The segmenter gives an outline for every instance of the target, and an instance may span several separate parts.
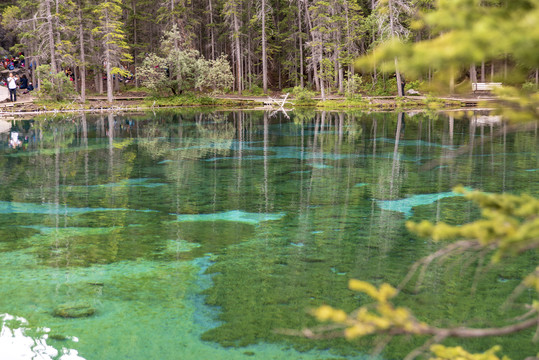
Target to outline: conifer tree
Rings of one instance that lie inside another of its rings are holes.
[[[108,0],[97,5],[94,11],[98,18],[98,26],[93,29],[93,32],[97,34],[101,38],[103,53],[103,60],[106,72],[107,80],[107,101],[113,102],[113,85],[112,81],[114,75],[125,75],[125,71],[121,67],[120,61],[128,62],[132,62],[132,56],[127,51],[128,47],[125,39],[125,35],[123,29],[123,24],[120,20],[122,12],[120,0]]]

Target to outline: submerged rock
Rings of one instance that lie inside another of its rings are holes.
[[[91,304],[80,302],[76,302],[74,303],[70,303],[62,304],[56,307],[53,311],[53,315],[57,317],[72,318],[76,318],[87,317],[92,316],[95,312],[95,308],[90,305]]]
[[[63,335],[59,334],[51,334],[47,337],[50,339],[56,340],[59,341],[64,341],[69,340],[69,338]]]

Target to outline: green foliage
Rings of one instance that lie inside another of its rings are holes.
[[[531,82],[525,82],[522,86],[522,91],[525,93],[530,94],[538,91],[537,86],[535,83]]]
[[[314,92],[305,88],[299,87],[301,86],[297,86],[293,88],[292,93],[293,94],[296,101],[295,103],[298,105],[310,105],[314,104],[313,97],[314,99],[315,94]]]
[[[166,63],[164,59],[152,53],[147,55],[142,64],[137,70],[138,75],[141,80],[143,86],[152,92],[156,94],[172,85],[172,84],[169,85],[168,77],[166,73]]]
[[[368,95],[373,96],[389,96],[394,95],[396,87],[396,79],[393,77],[384,77],[378,76],[375,82],[364,82],[362,85],[362,91]]]
[[[464,360],[510,360],[508,357],[504,356],[500,359],[496,354],[498,352],[502,349],[498,346],[494,347],[481,354],[471,354],[466,351],[461,347],[445,347],[439,344],[431,346],[430,350],[436,356],[429,359],[432,360],[449,360],[453,359]]]
[[[41,81],[41,85],[37,93],[41,99],[47,99],[57,101],[62,101],[71,98],[76,95],[76,92],[73,83],[69,79],[69,78],[62,73],[52,74],[50,65],[40,65],[37,69],[37,74]]]
[[[429,31],[431,35],[429,39],[413,43],[396,40],[380,45],[373,54],[358,60],[357,65],[370,70],[376,63],[385,71],[394,71],[395,67],[394,59],[398,57],[400,70],[411,76],[416,77],[429,68],[444,74],[447,78],[454,78],[474,64],[489,60],[504,59],[509,53],[511,60],[528,69],[535,69],[539,60],[538,52],[533,50],[539,46],[539,32],[530,30],[539,20],[539,3],[535,1],[525,1],[503,0],[488,2],[476,0],[437,0],[435,9],[424,13],[412,24],[416,30]]]
[[[215,92],[224,92],[233,85],[234,78],[226,55],[221,55],[217,59],[208,61],[196,50],[187,48],[183,49],[181,43],[181,34],[175,25],[172,30],[166,33],[161,42],[161,54],[151,53],[146,56],[142,65],[137,69],[143,85],[156,93],[165,89],[170,90],[175,96],[183,92],[197,89],[201,90],[211,88]]]
[[[7,6],[2,13],[2,19],[1,23],[4,27],[9,28],[14,28],[16,25],[21,16],[21,11],[19,7],[17,6]]]
[[[249,94],[255,96],[260,96],[264,95],[264,93],[263,89],[259,86],[255,84],[253,84],[248,90],[244,92],[245,95]]]
[[[120,0],[109,0],[104,2],[100,2],[93,12],[97,17],[99,21],[98,25],[92,30],[93,33],[100,36],[103,43],[104,51],[113,68],[116,73],[120,73],[121,69],[116,65],[120,62],[131,62],[133,58],[127,51],[129,48],[126,41],[126,36],[123,29],[124,25],[120,19],[122,13],[121,2]]]
[[[212,88],[214,92],[225,92],[233,86],[234,80],[230,64],[226,55],[222,54],[216,59],[208,61],[208,69],[207,73],[203,74],[204,81],[202,86],[209,88]]]
[[[345,86],[345,95],[348,101],[349,100],[361,100],[362,97],[360,92],[361,90],[361,86],[363,81],[362,77],[358,74],[354,74],[352,75],[348,74],[347,80]]]
[[[454,190],[461,193],[481,207],[483,219],[460,226],[451,226],[441,222],[435,225],[430,222],[424,221],[418,224],[409,222],[407,226],[409,230],[423,236],[431,238],[435,241],[461,239],[474,239],[483,247],[495,246],[493,261],[498,261],[505,256],[514,256],[531,249],[539,248],[539,200],[527,195],[495,194],[486,194],[478,191],[468,192],[460,187]]]
[[[418,80],[416,80],[406,83],[405,88],[405,92],[412,89],[418,91],[423,87],[423,82],[422,82]]]
[[[491,262],[496,262],[506,257],[520,255],[531,252],[537,253],[539,246],[539,200],[528,195],[490,194],[458,188],[453,191],[464,193],[466,198],[476,203],[481,209],[482,218],[473,222],[459,226],[453,226],[440,222],[436,224],[426,221],[418,223],[408,222],[407,226],[409,230],[423,236],[431,238],[435,241],[465,239],[450,244],[416,264],[401,287],[405,286],[420,266],[424,266],[419,279],[423,277],[427,266],[436,259],[462,253],[464,251],[476,251],[484,253],[492,253]],[[504,335],[538,325],[539,301],[534,299],[528,306],[526,314],[512,320],[513,324],[502,328],[472,329],[461,327],[453,329],[443,329],[418,320],[407,308],[394,306],[390,300],[399,293],[396,289],[385,283],[378,288],[368,282],[350,279],[349,288],[366,294],[376,302],[364,305],[350,313],[325,305],[315,309],[314,314],[319,321],[330,321],[338,327],[324,327],[317,330],[323,333],[329,330],[343,329],[344,337],[352,339],[372,334],[384,334],[391,333],[398,334],[431,335],[439,341],[451,336],[460,337],[483,337],[497,335]],[[482,354],[471,354],[459,347],[447,347],[439,345],[432,345],[431,350],[436,356],[430,360],[500,360],[495,354],[501,348],[495,347]],[[528,275],[511,296],[517,296],[527,287],[539,293],[539,266],[535,271]]]

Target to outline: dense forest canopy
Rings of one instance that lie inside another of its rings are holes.
[[[213,61],[220,61],[216,66],[225,73],[222,87],[235,92],[278,90],[297,86],[310,88],[321,93],[322,97],[329,93],[344,93],[346,85],[357,71],[353,61],[383,43],[398,41],[402,44],[423,42],[451,29],[469,30],[495,9],[511,11],[514,7],[529,11],[537,9],[537,0],[462,0],[451,2],[435,0],[175,0],[150,1],[146,0],[109,0],[105,1],[83,0],[2,1],[2,39],[3,55],[25,54],[27,64],[37,67],[41,64],[49,64],[53,72],[72,68],[76,88],[83,96],[86,89],[102,94],[106,89],[109,94],[120,86],[115,79],[134,76],[133,81],[139,86],[143,76],[136,76],[144,65],[161,64],[170,52],[165,55],[163,43],[174,31],[173,48],[177,56],[185,56],[190,64],[204,58],[211,70]],[[379,81],[393,80],[393,92],[403,95],[401,87],[394,86],[404,81],[419,80],[430,82],[435,78],[452,77],[445,81],[448,90],[455,90],[455,84],[472,81],[493,81],[502,77],[505,83],[538,83],[536,66],[518,63],[509,52],[504,52],[502,42],[485,56],[481,48],[477,57],[474,45],[464,37],[459,40],[463,46],[469,45],[468,68],[449,72],[445,64],[433,62],[431,66],[423,66],[420,71],[401,75],[398,69],[398,52],[390,69],[380,72],[378,63],[361,70],[362,82],[375,84]],[[167,70],[173,67],[169,59],[164,61],[166,75],[174,80],[172,92],[181,92],[185,87],[185,77],[178,71],[175,75]],[[188,86],[191,90],[209,88],[207,79],[194,80]],[[515,79],[508,76],[508,72],[518,66],[521,75]],[[229,62],[229,69],[222,69],[223,59]],[[430,13],[441,15],[429,18],[423,15]],[[192,71],[205,72],[203,67]],[[431,56],[424,56],[426,62]]]

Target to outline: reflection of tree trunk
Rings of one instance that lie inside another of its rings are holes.
[[[59,221],[60,213],[59,209],[60,205],[60,194],[59,196],[60,188],[60,141],[57,127],[54,130],[55,152],[55,159],[54,157],[55,165],[54,172],[55,186],[54,205],[56,209],[55,222],[55,245],[57,249],[59,245],[58,233],[59,227]]]
[[[453,145],[454,129],[454,117],[453,115],[449,115],[449,127],[450,143],[451,147]]]
[[[397,130],[396,129],[395,140],[394,151],[393,155],[392,172],[390,182],[390,195],[393,196],[394,182],[399,171],[399,167],[400,163],[398,159],[399,157],[398,150],[402,127],[404,120],[404,113],[400,112],[398,115]]]
[[[475,134],[476,128],[475,121],[472,120],[469,130],[469,166],[471,167],[473,164],[473,153],[475,145],[474,146],[475,140]],[[468,171],[468,179],[467,183],[471,183],[472,177],[472,171]]]
[[[344,114],[343,112],[339,112],[339,122],[338,133],[339,137],[338,139],[339,149],[342,145],[343,138],[344,132]]]
[[[238,154],[237,177],[237,186],[238,192],[241,188],[242,180],[242,165],[243,145],[243,141],[242,130],[243,132],[242,125],[243,127],[242,118],[242,112],[238,112],[237,115],[236,119],[238,146]]]
[[[86,113],[83,112],[81,117],[82,137],[82,143],[84,150],[84,174],[86,189],[86,205],[89,206],[89,187],[88,189],[89,181],[89,162],[88,139],[88,129],[87,122]]]
[[[376,162],[374,160],[376,156],[377,137],[377,120],[373,114],[373,166]]]
[[[109,169],[108,168],[110,182],[113,183],[114,181],[113,176],[114,178],[114,171],[113,169],[114,163],[113,159],[114,155],[114,148],[113,144],[114,140],[114,118],[113,114],[109,113],[108,116],[108,131],[107,136],[108,134],[109,150],[109,157],[108,161]]]
[[[264,111],[264,119],[263,117],[264,125],[264,151],[263,149],[264,155],[264,186],[265,206],[265,213],[269,212],[269,208],[268,187],[268,153],[269,131],[269,124],[268,113]]]
[[[494,171],[494,155],[495,157],[494,148],[493,140],[494,138],[494,125],[492,124],[490,124],[490,144],[491,150],[490,148],[491,156],[491,163],[492,171]]]
[[[502,192],[505,192],[506,188],[506,162],[507,154],[506,149],[507,129],[507,124],[504,123],[503,126],[503,177],[502,188]]]

